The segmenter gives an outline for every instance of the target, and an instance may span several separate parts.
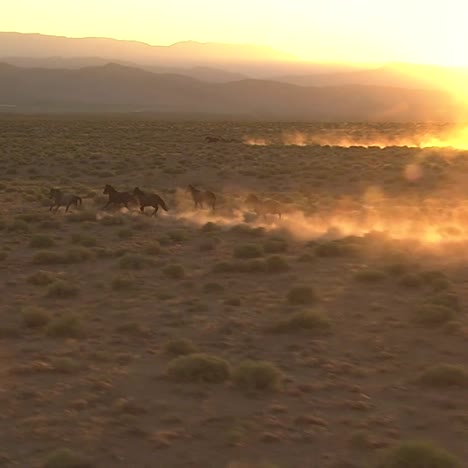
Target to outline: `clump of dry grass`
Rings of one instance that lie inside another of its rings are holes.
[[[164,346],[165,351],[170,354],[177,356],[187,355],[197,353],[198,349],[195,345],[192,340],[182,338],[178,339],[174,339],[167,342]]]
[[[431,442],[421,441],[406,441],[387,451],[382,457],[381,461],[377,464],[377,468],[402,468],[406,467],[411,468],[461,468],[462,465],[458,459],[444,449],[438,447]]]
[[[30,275],[26,278],[26,281],[31,284],[38,286],[45,286],[50,284],[55,280],[55,276],[54,274],[47,271],[40,270]]]
[[[48,248],[52,247],[56,244],[55,243],[54,239],[49,236],[41,234],[36,234],[38,235],[35,235],[30,239],[29,246],[33,248]]]
[[[310,286],[298,286],[291,288],[287,295],[287,300],[290,304],[295,305],[308,305],[316,303],[318,301],[318,297],[316,293],[314,288]]]
[[[45,327],[49,323],[51,319],[51,315],[45,310],[41,308],[37,307],[27,307],[22,310],[21,313],[23,325],[28,328],[40,328]]]
[[[152,264],[152,260],[139,254],[126,253],[120,258],[119,263],[120,268],[130,270],[141,270]]]
[[[68,314],[52,319],[49,323],[46,331],[48,336],[52,337],[65,338],[77,338],[83,336],[83,330],[80,318],[74,314]]]
[[[331,328],[331,324],[330,320],[324,312],[319,310],[312,310],[308,311],[300,311],[293,314],[291,316],[281,320],[272,327],[272,331],[279,333],[285,333],[301,331],[306,331],[310,333],[327,333]]]
[[[183,279],[185,276],[185,272],[184,267],[178,264],[172,264],[164,267],[162,271],[163,271],[164,275],[172,279]]]
[[[229,363],[223,359],[212,355],[199,353],[200,354],[192,354],[185,356],[181,356],[171,361],[167,369],[167,374],[170,379],[180,382],[211,383],[221,383],[228,379],[231,373],[231,369]]]
[[[278,390],[283,376],[282,372],[272,363],[263,361],[245,361],[241,363],[233,370],[232,377],[234,385],[238,388],[245,391],[269,391]]]
[[[463,366],[447,364],[439,364],[431,367],[422,372],[418,378],[418,382],[424,385],[438,388],[451,387],[468,387],[468,370]]]
[[[55,282],[51,283],[47,291],[46,297],[51,298],[56,298],[58,299],[75,297],[79,294],[79,290],[78,286],[69,282],[62,280],[56,280]]]
[[[89,460],[83,456],[67,448],[62,448],[56,450],[50,454],[40,467],[43,468],[93,468],[94,464]]]
[[[233,257],[240,259],[250,259],[262,257],[263,255],[261,248],[253,244],[246,244],[242,245],[234,247]]]
[[[268,273],[281,273],[286,272],[290,270],[290,266],[285,258],[279,255],[272,255],[266,259],[266,269]]]

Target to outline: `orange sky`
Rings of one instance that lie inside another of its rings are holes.
[[[187,40],[270,45],[281,50],[293,53],[302,59],[317,61],[376,63],[395,61],[468,66],[468,0],[425,1],[418,0],[329,0],[316,2],[312,0],[228,0],[79,0],[15,0],[3,3],[0,18],[0,31],[37,32],[75,37],[100,36],[137,40],[162,45]]]

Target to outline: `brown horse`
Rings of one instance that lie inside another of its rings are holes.
[[[202,191],[197,189],[191,185],[188,185],[187,192],[190,192],[196,209],[199,205],[202,209],[204,201],[210,206],[213,211],[215,210],[216,201],[216,197],[214,193],[210,191]]]
[[[105,209],[111,204],[115,205],[119,205],[123,204],[128,210],[128,203],[132,202],[136,202],[136,198],[131,193],[127,192],[120,192],[116,190],[112,185],[106,184],[104,188],[103,193],[108,195],[109,199],[105,206],[101,209]]]
[[[154,213],[153,211],[152,216],[156,214],[160,205],[167,213],[168,209],[163,199],[158,195],[154,193],[148,193],[141,190],[136,186],[132,194],[137,198],[140,205],[140,210],[143,214],[145,206],[150,206],[155,208]]]
[[[252,209],[257,215],[261,215],[265,220],[267,214],[272,214],[277,215],[281,220],[282,214],[282,208],[280,203],[272,199],[260,200],[255,194],[251,194],[246,198],[245,203],[248,208]]]
[[[68,212],[70,206],[73,204],[77,207],[82,204],[82,200],[79,196],[72,194],[63,193],[60,189],[51,188],[49,194],[49,198],[52,199],[52,203],[49,209],[50,212],[55,205],[56,207],[55,212],[62,206],[66,206],[66,212]]]

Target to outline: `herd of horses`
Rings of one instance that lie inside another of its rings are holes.
[[[138,187],[134,188],[133,192],[123,191],[117,191],[112,185],[106,184],[102,193],[108,195],[108,201],[101,209],[106,209],[111,206],[118,207],[123,206],[128,209],[130,204],[138,204],[141,212],[144,213],[145,207],[151,207],[155,209],[150,216],[156,215],[160,207],[167,212],[168,207],[164,200],[156,193],[148,192],[142,190]],[[280,219],[282,215],[282,208],[280,203],[271,199],[261,200],[254,194],[250,194],[245,201],[245,205],[257,214],[266,218],[267,214],[277,215]],[[61,207],[65,207],[66,213],[73,204],[76,207],[81,206],[83,200],[80,196],[70,193],[63,192],[59,189],[55,188],[50,188],[49,197],[52,201],[49,210],[50,212],[55,206],[55,212]],[[191,194],[195,209],[200,208],[204,208],[205,204],[214,212],[216,205],[216,195],[211,191],[200,190],[189,184],[185,191]]]

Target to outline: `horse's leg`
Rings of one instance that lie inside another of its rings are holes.
[[[158,211],[159,205],[156,204],[155,210],[154,211],[151,216],[155,216]]]
[[[69,210],[69,208],[72,202],[70,202],[66,205],[66,209],[65,212],[68,212]]]
[[[52,203],[50,206],[49,210],[50,212],[55,205],[55,203]]]
[[[144,214],[144,211],[145,205],[140,205],[140,212]]]
[[[110,199],[102,208],[103,210],[105,209],[112,203]]]

